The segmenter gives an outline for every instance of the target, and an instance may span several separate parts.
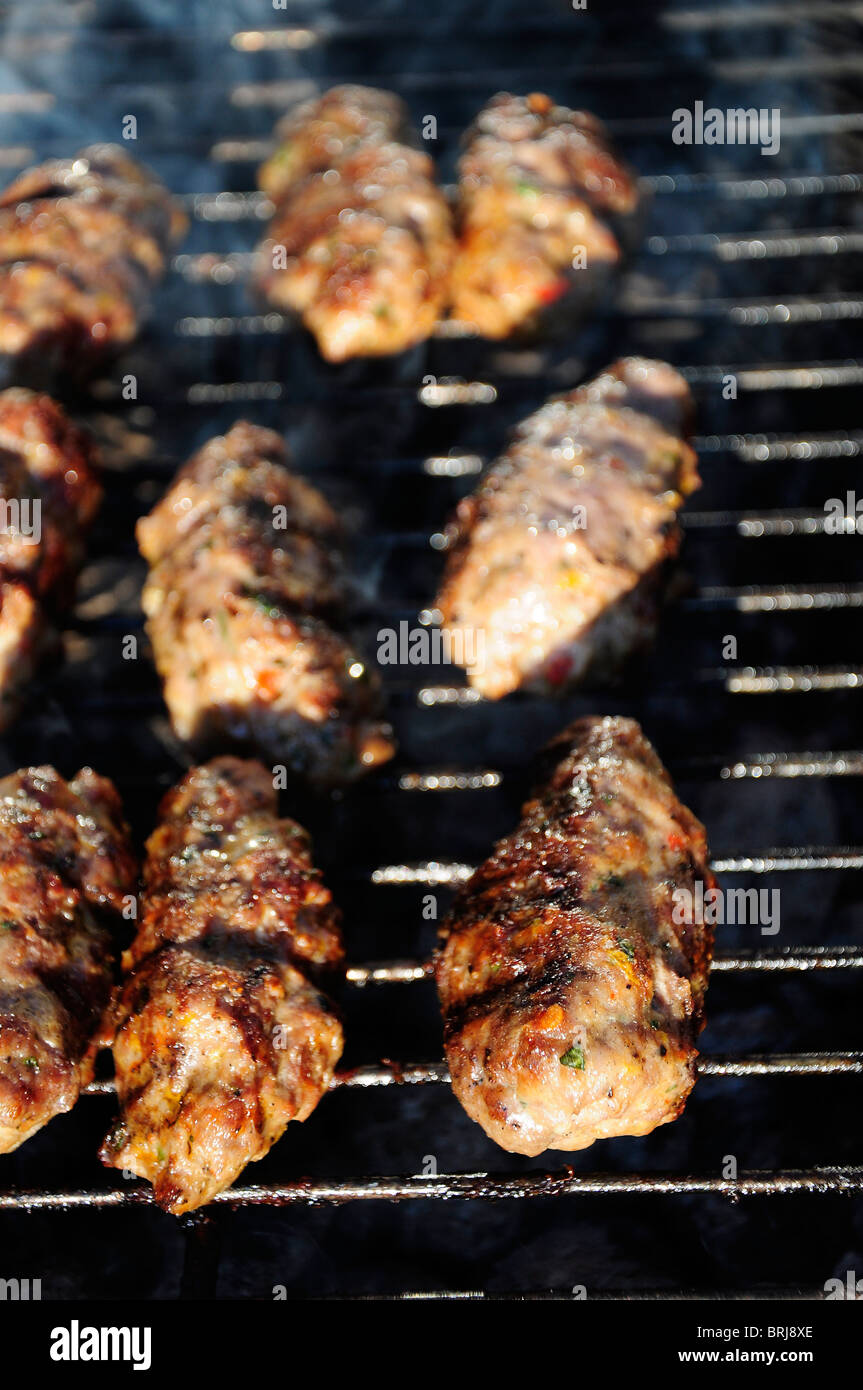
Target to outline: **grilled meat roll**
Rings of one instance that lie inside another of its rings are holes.
[[[93,470],[94,450],[86,435],[71,424],[59,406],[50,398],[20,388],[0,392],[0,729],[5,728],[17,712],[22,692],[52,640],[51,619],[73,599],[75,578],[83,558],[83,540],[101,500],[101,489]]]
[[[134,892],[135,869],[118,795],[112,783],[85,767],[68,784],[52,767],[24,769],[0,781],[0,1049],[0,1153],[12,1151],[59,1113],[70,1110],[93,1074],[94,1038],[111,995],[112,951],[106,917],[123,909],[123,896]]]
[[[159,826],[148,841],[139,933],[123,959],[125,984],[115,1006],[113,1049],[121,1116],[102,1148],[102,1161],[150,1180],[159,1204],[176,1215],[200,1206],[229,1186],[249,1162],[262,1158],[292,1120],[305,1120],[329,1087],[342,1047],[342,1029],[330,1003],[312,983],[319,971],[340,965],[342,953],[338,911],[311,860],[309,837],[295,821],[279,819],[271,774],[259,763],[224,757],[192,770],[161,804]]]
[[[277,129],[278,151],[262,168],[258,182],[275,204],[275,215],[260,251],[259,288],[270,304],[299,316],[315,337],[321,354],[332,363],[353,357],[398,353],[428,337],[443,307],[454,246],[449,207],[434,181],[433,161],[411,143],[406,107],[394,94],[358,86],[336,87],[292,113]]]
[[[43,352],[49,346],[74,367],[135,337],[152,287],[162,277],[168,252],[186,230],[186,219],[160,182],[116,146],[89,147],[72,158],[51,160],[22,174],[0,194],[0,352],[13,355]]]
[[[142,595],[149,631],[174,729],[180,738],[204,749],[225,738],[253,748],[319,786],[347,781],[393,754],[388,727],[378,719],[380,693],[377,681],[336,626],[345,595],[336,517],[320,493],[285,468],[286,450],[278,434],[240,422],[225,436],[212,439],[182,470],[160,503],[138,525],[139,546],[151,569]]]
[[[547,95],[535,94],[522,98],[501,92],[487,104],[466,136],[466,150],[459,165],[458,249],[451,275],[451,312],[455,318],[472,324],[482,336],[498,339],[559,323],[570,326],[575,316],[588,311],[632,237],[639,199],[634,177],[614,152],[606,130],[595,117],[555,105]]]
[[[635,722],[625,718],[586,718],[566,730],[547,750],[549,774],[523,811],[521,821],[463,887],[442,929],[443,945],[437,964],[437,980],[444,1016],[446,1053],[455,1093],[470,1116],[504,1149],[534,1156],[547,1149],[578,1150],[603,1137],[644,1135],[679,1116],[693,1085],[712,946],[712,928],[678,922],[676,891],[714,888],[703,826],[677,799],[665,768]]]
[[[666,562],[678,553],[681,538],[675,515],[684,498],[699,486],[695,455],[683,438],[691,412],[691,397],[682,376],[665,364],[632,357],[618,362],[586,385],[550,401],[520,425],[508,450],[489,470],[475,493],[460,503],[448,531],[450,552],[437,605],[456,652],[468,649],[466,633],[483,657],[469,673],[470,682],[487,698],[498,698],[522,686],[554,691],[590,676],[611,674],[634,649],[649,642],[655,627]]]
[[[25,585],[0,580],[0,731],[6,728],[18,712],[22,693],[32,679],[40,663],[50,648],[50,637],[44,625],[41,610],[35,598]]]

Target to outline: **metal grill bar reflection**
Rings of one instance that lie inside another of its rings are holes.
[[[659,1196],[694,1194],[739,1198],[802,1194],[834,1194],[859,1192],[863,1186],[863,1166],[840,1166],[744,1172],[732,1179],[713,1175],[615,1174],[581,1174],[570,1168],[557,1172],[531,1172],[520,1174],[455,1173],[432,1176],[371,1176],[358,1179],[300,1179],[285,1183],[235,1186],[213,1197],[214,1206],[229,1207],[335,1204],[362,1200],[395,1202],[409,1200],[524,1200],[548,1197],[587,1197],[624,1195]],[[155,1206],[151,1187],[130,1185],[124,1188],[56,1191],[0,1191],[0,1210],[109,1210],[123,1206]]]

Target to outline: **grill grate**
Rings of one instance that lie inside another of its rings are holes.
[[[639,689],[578,696],[556,707],[522,697],[491,707],[447,673],[395,671],[386,682],[404,753],[396,770],[332,806],[291,808],[312,826],[346,921],[352,957],[345,996],[351,1063],[302,1135],[286,1138],[266,1161],[266,1179],[221,1194],[217,1209],[244,1208],[475,1199],[650,1196],[704,1205],[710,1197],[826,1196],[863,1190],[854,1136],[827,1126],[823,1148],[769,1142],[783,1115],[771,1088],[802,1087],[813,1106],[848,1097],[862,1068],[848,990],[862,964],[856,801],[863,767],[858,708],[863,676],[853,632],[863,590],[851,519],[844,537],[825,536],[823,501],[854,488],[862,438],[856,404],[863,368],[857,352],[863,242],[860,226],[859,5],[775,4],[665,7],[636,46],[615,30],[613,62],[604,17],[517,13],[518,49],[491,6],[481,52],[458,20],[391,37],[387,18],[319,18],[312,4],[274,30],[225,29],[225,8],[208,28],[193,84],[178,79],[192,49],[192,34],[60,31],[65,69],[49,68],[51,30],[4,35],[0,55],[13,64],[25,39],[34,68],[0,96],[0,165],[10,170],[69,146],[68,107],[79,114],[82,138],[116,138],[118,112],[141,109],[141,155],[185,195],[194,228],[165,285],[150,335],[121,364],[137,380],[137,403],[124,405],[119,369],[76,404],[104,437],[110,492],[68,642],[68,660],[2,750],[10,766],[49,757],[67,768],[78,750],[120,784],[139,835],[150,829],[156,795],[175,778],[183,757],[166,732],[158,691],[147,664],[121,662],[119,635],[141,632],[131,527],[190,449],[243,412],[288,432],[299,462],[358,519],[359,617],[371,649],[381,624],[414,618],[434,592],[440,525],[518,417],[618,353],[641,350],[679,362],[697,397],[704,490],[684,519],[692,585],[669,607],[657,651]],[[568,719],[597,705],[639,716],[718,846],[715,869],[742,882],[793,884],[781,945],[721,936],[702,1077],[683,1119],[646,1143],[625,1141],[592,1172],[578,1158],[561,1172],[496,1155],[447,1099],[442,1063],[379,1063],[381,1055],[434,1056],[439,1042],[428,960],[434,926],[421,925],[416,890],[448,890],[514,818],[528,754]],[[511,353],[478,343],[450,324],[406,364],[328,370],[244,295],[254,245],[272,208],[250,185],[277,113],[312,89],[312,74],[325,85],[348,77],[397,87],[418,112],[437,112],[444,177],[451,177],[454,138],[476,106],[499,85],[538,86],[615,118],[611,122],[653,200],[648,238],[618,293],[574,347]],[[111,1103],[112,1081],[102,1076],[68,1121],[90,1146],[77,1168],[51,1127],[0,1172],[2,1213],[150,1208],[150,1190],[131,1181],[92,1189],[95,1142]],[[737,103],[782,106],[782,154],[769,161],[753,150],[677,149],[668,140],[670,110],[698,98]],[[217,1217],[189,1224],[184,1293],[214,1288],[216,1263],[198,1243]],[[423,1147],[451,1156],[441,1175],[387,1176],[385,1167],[415,1168]],[[345,1114],[362,1126],[352,1173],[337,1173]],[[560,41],[585,20],[589,40],[580,61],[560,63]],[[727,1146],[755,1155],[735,1179],[717,1176]],[[808,1034],[797,1013],[828,988],[824,1019]],[[372,1107],[390,1095],[398,1108],[378,1144]],[[721,666],[719,639],[735,632],[740,656]],[[448,1297],[476,1298],[456,1270]],[[88,94],[86,116],[71,89],[72,71]],[[712,1087],[728,1098],[717,1122]],[[739,398],[722,398],[730,376]]]

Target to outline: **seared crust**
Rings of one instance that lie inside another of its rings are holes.
[[[18,712],[21,696],[51,641],[51,618],[73,602],[76,576],[84,557],[84,538],[101,500],[101,489],[94,470],[94,450],[86,435],[75,427],[51,398],[23,389],[10,389],[0,393],[0,494],[5,514],[0,520],[0,729],[5,728]]]
[[[468,672],[471,683],[488,698],[498,698],[519,687],[556,691],[581,681],[588,674],[613,674],[632,651],[650,640],[655,626],[665,564],[680,548],[677,508],[699,484],[695,454],[681,437],[691,415],[691,399],[684,379],[667,364],[632,357],[616,363],[586,385],[550,401],[518,428],[509,449],[489,470],[475,493],[460,503],[448,530],[450,549],[437,604],[457,652],[469,633],[482,636],[482,662]]]
[[[0,580],[0,732],[13,722],[19,711],[22,694],[29,684],[51,644],[51,632],[46,626],[41,607],[28,587],[24,584]]]
[[[595,117],[554,104],[550,98],[538,92],[522,98],[501,92],[485,106],[465,138],[466,150],[459,167],[458,249],[451,276],[451,315],[474,326],[482,336],[499,339],[532,331],[566,311],[569,323],[590,309],[610,270],[619,262],[639,205],[635,180],[614,152],[607,131]]]
[[[179,945],[226,934],[251,950],[285,955],[302,970],[330,968],[340,963],[342,952],[338,913],[317,869],[312,864],[310,838],[294,820],[276,820],[277,802],[272,775],[258,763],[224,756],[190,774],[161,801],[158,826],[148,840],[143,882],[146,910],[134,943],[124,959],[126,970],[165,943]]]
[[[0,450],[19,455],[33,486],[37,488],[57,524],[72,523],[83,528],[93,520],[101,498],[101,489],[93,470],[94,449],[88,435],[72,424],[60,406],[48,396],[21,389],[11,388],[0,393]]]
[[[284,445],[275,433],[241,422],[226,435],[212,440],[183,469],[164,498],[138,526],[139,547],[152,567],[142,595],[148,627],[175,733],[196,747],[208,748],[225,739],[250,747],[317,784],[326,786],[350,780],[393,754],[388,727],[379,720],[380,688],[345,636],[331,624],[340,622],[345,592],[336,517],[319,493],[287,470]]]
[[[301,104],[281,121],[276,128],[277,150],[259,169],[259,186],[274,202],[279,203],[292,193],[302,180],[328,169],[334,160],[344,158],[360,150],[394,141],[405,143],[411,131],[406,105],[392,92],[354,84],[333,88]]]
[[[449,209],[435,182],[431,159],[409,143],[407,110],[395,95],[368,88],[350,86],[335,88],[297,110],[278,128],[279,150],[261,169],[259,183],[276,204],[276,213],[260,252],[259,286],[266,300],[280,309],[298,315],[315,337],[321,354],[330,362],[341,362],[351,357],[397,353],[428,337],[443,308],[454,246]]]
[[[294,821],[279,819],[271,774],[259,763],[224,757],[192,770],[162,802],[159,826],[148,841],[140,929],[123,962],[126,981],[115,1009],[114,1059],[121,1116],[102,1148],[102,1161],[150,1180],[160,1205],[177,1214],[200,1206],[232,1183],[248,1162],[262,1158],[292,1120],[305,1120],[328,1088],[342,1048],[342,1030],[332,1006],[312,982],[318,970],[340,966],[342,953],[338,911],[312,862],[308,836]]]
[[[168,252],[186,230],[186,220],[161,183],[115,146],[92,146],[69,159],[53,160],[26,171],[0,194],[0,352],[16,355],[55,349],[59,359],[75,366],[131,339],[137,332],[152,288],[164,272]]]
[[[112,988],[111,938],[103,922],[110,912],[119,913],[134,887],[135,868],[119,798],[112,784],[86,767],[68,784],[50,766],[23,770],[0,781],[0,974],[0,1152],[11,1152],[57,1114],[70,1109],[92,1074],[96,1034]]]
[[[88,147],[70,158],[49,160],[24,172],[0,193],[0,207],[9,207],[39,198],[67,195],[80,197],[91,204],[110,206],[132,220],[140,230],[164,246],[180,239],[187,229],[187,219],[168,191],[149,171],[116,145],[102,144]]]
[[[643,1135],[679,1116],[692,1087],[712,948],[712,928],[673,921],[675,891],[715,888],[703,826],[676,798],[666,771],[634,720],[620,718],[586,718],[571,726],[546,751],[547,777],[523,810],[520,826],[501,841],[460,892],[442,928],[437,980],[444,1017],[446,1053],[455,1092],[470,1116],[504,1149],[533,1156],[547,1149],[576,1150],[615,1135]]]

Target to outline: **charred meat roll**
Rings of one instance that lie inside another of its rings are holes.
[[[683,438],[691,413],[691,397],[682,376],[665,363],[633,358],[621,360],[586,385],[552,400],[520,425],[506,453],[491,467],[475,493],[460,503],[448,531],[449,555],[437,604],[456,657],[463,649],[480,654],[469,673],[470,682],[487,698],[498,698],[520,687],[551,691],[617,671],[626,657],[649,642],[655,628],[667,562],[678,553],[681,536],[676,517],[684,498],[699,486],[695,454]]]
[[[192,770],[162,802],[159,825],[147,844],[139,933],[123,959],[125,982],[114,1008],[114,1057],[120,1116],[100,1154],[107,1165],[129,1170],[153,1183],[158,1204],[177,1215],[201,1206],[230,1185],[250,1161],[262,1159],[292,1120],[305,1121],[327,1090],[342,1049],[342,1028],[332,1006],[314,984],[319,973],[342,963],[339,916],[312,860],[309,839],[298,823],[278,817],[272,775],[259,763],[224,757]]]
[[[0,393],[0,729],[5,728],[18,711],[21,695],[53,638],[52,619],[68,606],[74,594],[74,582],[84,554],[84,538],[101,500],[101,489],[94,472],[94,449],[85,434],[72,425],[58,405],[47,396],[15,388]]]
[[[137,525],[139,545],[151,568],[142,596],[154,652],[175,734],[198,748],[211,748],[224,739],[253,749],[322,787],[346,782],[393,754],[388,727],[379,720],[380,685],[338,627],[345,587],[336,517],[321,494],[287,470],[285,447],[276,433],[240,422],[226,436],[213,439],[186,465],[157,507]]]
[[[259,287],[268,303],[298,316],[316,339],[321,354],[329,361],[401,352],[429,336],[443,307],[454,246],[449,205],[435,184],[432,160],[412,144],[405,105],[391,93],[357,86],[338,87],[299,108],[277,129],[278,151],[261,169],[259,184],[275,204],[275,214],[260,252]]]
[[[523,810],[520,826],[501,841],[460,892],[445,924],[436,973],[444,1017],[446,1054],[455,1093],[469,1115],[504,1149],[533,1156],[547,1149],[578,1150],[603,1137],[644,1135],[679,1116],[695,1081],[698,1038],[712,950],[712,928],[686,921],[678,891],[714,888],[703,826],[677,799],[665,768],[635,722],[625,718],[586,718],[569,727],[547,750],[549,774]]]
[[[556,105],[542,93],[519,98],[502,92],[487,104],[466,136],[466,149],[459,166],[458,249],[451,276],[451,314],[489,338],[499,339],[554,325],[555,319],[567,326],[589,309],[634,235],[639,200],[635,180],[613,150],[606,130],[594,116]]]
[[[17,356],[51,348],[74,365],[134,339],[153,287],[164,273],[167,255],[186,229],[186,219],[160,182],[118,148],[106,145],[89,147],[72,158],[51,160],[22,174],[0,194],[0,352]]]
[[[112,988],[111,914],[118,917],[135,886],[135,869],[118,795],[112,783],[85,767],[68,783],[51,766],[25,769],[0,780],[0,1080],[0,1154],[14,1150],[56,1115],[73,1108],[81,1089],[92,1079],[95,1041]]]

